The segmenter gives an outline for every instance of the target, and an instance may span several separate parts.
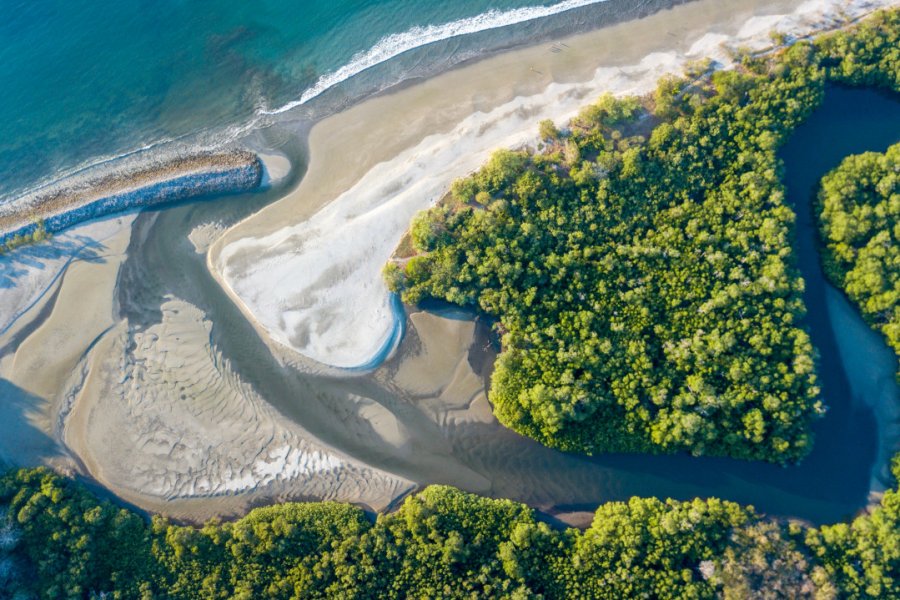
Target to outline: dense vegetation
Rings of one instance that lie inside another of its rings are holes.
[[[900,11],[882,13],[854,30],[798,43],[771,57],[743,56],[738,69],[662,80],[653,98],[604,98],[582,112],[562,134],[549,122],[539,128],[547,146],[541,153],[500,151],[479,172],[454,184],[451,195],[439,206],[416,217],[410,231],[416,255],[387,265],[386,280],[410,304],[430,296],[477,308],[497,318],[503,346],[491,382],[490,398],[500,422],[547,445],[574,451],[681,451],[783,462],[797,461],[811,449],[810,425],[822,412],[809,337],[801,328],[803,283],[794,265],[790,243],[794,214],[785,203],[776,149],[821,101],[827,81],[900,88]]]
[[[200,529],[171,524],[156,516],[149,523],[135,514],[96,499],[79,484],[42,469],[17,471],[0,479],[0,598],[131,598],[563,598],[817,598],[900,598],[900,493],[889,490],[878,509],[850,523],[814,528],[762,519],[750,509],[714,499],[683,502],[637,499],[600,506],[588,530],[552,529],[525,506],[508,501],[486,499],[445,487],[432,487],[408,499],[394,515],[380,515],[373,524],[359,508],[333,503],[289,504],[258,509],[233,524],[211,522]]]
[[[882,154],[872,152],[846,158],[840,166],[823,178],[819,201],[821,231],[826,247],[823,257],[826,272],[831,280],[848,294],[870,324],[883,332],[891,346],[900,354],[900,143]]]

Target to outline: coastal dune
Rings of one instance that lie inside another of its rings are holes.
[[[721,2],[700,1],[666,11],[641,20],[570,38],[552,48],[538,47],[497,56],[435,78],[420,85],[372,100],[318,124],[310,134],[311,163],[306,177],[297,190],[231,229],[210,250],[209,265],[228,292],[269,341],[325,367],[356,368],[378,364],[405,317],[395,309],[380,273],[416,212],[433,205],[447,190],[452,181],[475,170],[497,149],[536,145],[536,122],[549,118],[562,125],[601,93],[642,94],[651,91],[662,74],[678,72],[692,59],[712,57],[722,67],[731,63],[729,48],[763,50],[772,46],[770,31],[780,31],[796,37],[835,26],[893,2],[821,0],[803,2],[761,1],[749,3],[732,0]]]

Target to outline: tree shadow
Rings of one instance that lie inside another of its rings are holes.
[[[40,465],[52,458],[60,455],[60,446],[53,438],[33,424],[34,419],[44,419],[45,400],[30,393],[6,379],[0,378],[0,461],[19,467],[27,467]]]
[[[101,253],[107,248],[103,243],[86,235],[72,234],[65,234],[35,244],[25,246],[0,254],[0,289],[8,289],[16,286],[19,280],[27,276],[35,270],[43,270],[49,267],[51,262],[66,258],[63,268],[76,259],[91,262],[104,262]]]

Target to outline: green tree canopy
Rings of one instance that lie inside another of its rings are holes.
[[[389,285],[411,304],[431,296],[478,309],[496,318],[503,348],[493,373],[489,397],[500,422],[547,445],[587,453],[618,451],[663,452],[685,451],[785,463],[797,461],[811,450],[811,423],[823,413],[809,337],[801,327],[803,286],[790,245],[794,214],[786,204],[775,150],[821,101],[826,81],[897,86],[899,17],[896,11],[881,13],[855,29],[796,44],[768,58],[746,56],[740,68],[703,75],[710,66],[698,66],[689,78],[664,78],[652,99],[603,97],[572,120],[570,137],[538,154],[501,150],[479,172],[456,182],[444,203],[416,217],[412,235],[417,256],[387,271]],[[885,290],[894,285],[868,266],[864,283]],[[881,296],[872,300],[880,311],[893,310]],[[887,252],[879,237],[878,252]]]
[[[818,203],[821,232],[826,247],[823,258],[827,275],[860,309],[865,319],[883,333],[894,350],[900,352],[900,143],[881,154],[872,152],[849,157],[823,178]]]

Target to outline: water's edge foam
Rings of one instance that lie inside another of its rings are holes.
[[[283,113],[308,102],[329,89],[364,71],[414,49],[452,38],[505,27],[552,16],[575,9],[605,2],[609,0],[566,0],[549,6],[529,7],[506,11],[490,10],[481,14],[439,25],[415,26],[404,32],[392,34],[383,38],[368,50],[354,55],[347,64],[335,71],[320,77],[314,85],[302,93],[300,99],[271,110],[262,110],[261,114],[271,115]]]
[[[336,70],[321,76],[312,87],[299,91],[299,99],[271,108],[261,97],[250,103],[254,105],[252,114],[241,118],[226,127],[202,128],[192,132],[145,142],[139,146],[112,153],[94,155],[74,164],[63,167],[35,181],[25,183],[23,187],[0,194],[0,208],[17,202],[24,197],[42,193],[66,180],[98,178],[98,173],[110,173],[131,168],[134,163],[147,163],[167,157],[204,152],[216,152],[225,148],[240,146],[240,141],[254,132],[280,122],[282,118],[318,120],[349,105],[344,98],[339,106],[317,106],[300,114],[293,110],[316,97],[365,71],[388,62],[409,51],[449,39],[534,21],[592,5],[607,3],[611,0],[564,0],[555,4],[502,11],[493,9],[475,16],[436,25],[418,26],[382,37],[373,47],[356,54],[345,64]],[[460,58],[469,60],[490,49],[483,48]],[[369,90],[353,98],[351,104],[362,100],[373,92]],[[403,83],[395,80],[388,87]],[[686,0],[672,0],[674,4]]]

